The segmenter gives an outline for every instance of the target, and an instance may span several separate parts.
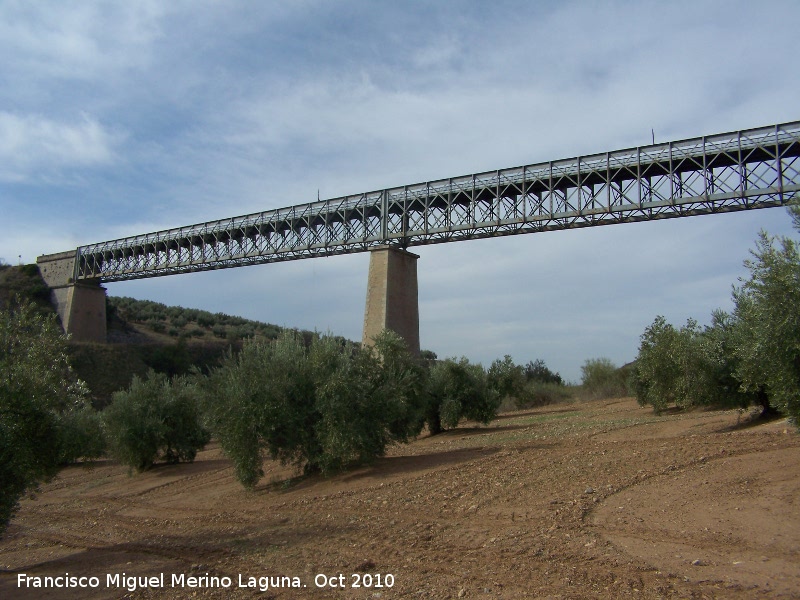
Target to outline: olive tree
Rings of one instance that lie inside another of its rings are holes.
[[[171,380],[168,375],[150,370],[145,378],[134,377],[128,389],[116,392],[113,396],[112,402],[103,412],[109,454],[124,464],[138,471],[144,471],[160,460],[170,463],[193,461],[198,450],[203,448],[210,438],[209,433],[202,424],[197,388],[187,377],[177,377]]]
[[[66,339],[54,316],[45,316],[28,303],[18,303],[0,310],[0,532],[4,529],[15,512],[20,496],[55,475],[64,456],[64,448],[60,418],[62,414],[86,409],[86,388],[70,367],[66,351]]]
[[[343,352],[330,338],[324,338],[315,343],[310,350],[315,382],[316,406],[320,419],[314,429],[321,451],[317,466],[323,471],[337,470],[352,464],[362,464],[382,455],[390,443],[405,442],[419,433],[422,426],[421,410],[424,399],[424,370],[408,351],[406,344],[396,333],[386,330],[376,337],[374,347]]]
[[[698,403],[723,408],[733,408],[744,409],[753,404],[761,405],[765,410],[769,405],[768,398],[764,389],[748,390],[742,387],[738,372],[742,366],[738,351],[739,344],[743,342],[741,322],[733,315],[717,309],[712,314],[712,323],[704,329],[698,341],[699,351],[697,386],[696,393]]]
[[[659,315],[641,336],[639,352],[636,361],[634,389],[640,405],[651,405],[657,413],[671,405],[686,407],[706,403],[707,392],[702,391],[708,387],[704,383],[707,379],[709,370],[701,330],[696,321],[689,319],[685,325],[679,329],[668,323]]]
[[[426,418],[430,434],[440,433],[444,428],[454,428],[464,418],[487,424],[496,416],[502,399],[499,392],[491,386],[486,372],[480,364],[473,364],[463,357],[459,360],[449,359],[437,363],[431,367],[428,382],[428,404]]]
[[[751,276],[734,292],[735,314],[738,324],[738,335],[735,353],[737,360],[736,374],[744,390],[760,395],[761,399],[768,398],[768,403],[761,402],[765,412],[774,407],[786,413],[796,420],[800,417],[800,309],[800,255],[797,242],[786,238],[772,238],[762,231],[750,261],[745,262]],[[798,222],[796,208],[794,214],[796,227]]]
[[[505,355],[503,359],[496,359],[490,366],[487,373],[487,382],[499,395],[501,400],[507,397],[517,398],[522,394],[526,383],[525,372],[522,366],[515,364],[511,356]]]
[[[307,343],[299,333],[286,332],[274,341],[259,339],[248,340],[238,355],[230,354],[222,366],[210,373],[206,387],[205,400],[210,425],[234,464],[237,478],[247,487],[253,487],[263,475],[262,463],[268,457],[293,465],[306,472],[330,472],[355,464],[362,464],[384,454],[388,444],[405,441],[418,433],[422,425],[425,371],[412,357],[402,339],[387,330],[376,338],[374,349],[353,347],[332,336],[314,336]]]

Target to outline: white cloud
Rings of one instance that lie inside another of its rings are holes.
[[[147,52],[153,40],[161,35],[159,24],[167,9],[167,2],[143,1],[120,3],[60,2],[34,3],[11,0],[0,5],[0,50],[7,57],[14,57],[14,61],[0,60],[6,69],[23,72],[33,77],[67,78],[85,80],[132,67],[143,66],[152,56]]]
[[[115,160],[115,146],[121,141],[121,136],[107,130],[95,119],[85,115],[78,121],[70,123],[55,121],[40,115],[20,115],[0,110],[0,181],[15,182],[50,177],[64,169],[105,166]]]
[[[4,214],[3,221],[4,234],[2,246],[0,250],[0,258],[11,264],[16,264],[20,260],[25,264],[35,263],[37,256],[70,250],[78,247],[78,242],[73,232],[60,227],[55,223],[48,221],[36,224],[35,234],[31,232],[31,224],[23,223],[16,220],[8,221]]]

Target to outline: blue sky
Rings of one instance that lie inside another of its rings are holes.
[[[98,241],[305,202],[356,192],[650,143],[652,129],[658,142],[799,119],[800,80],[797,76],[799,5],[795,2],[433,2],[41,1],[0,0],[0,257],[12,263]],[[421,343],[441,356],[465,356],[485,364],[506,353],[520,363],[539,358],[570,380],[577,380],[584,360],[605,355],[620,365],[635,358],[640,333],[659,313],[678,325],[691,316],[706,323],[713,308],[730,308],[730,294],[759,230],[790,235],[790,221],[782,209],[419,247]],[[217,311],[361,339],[368,256],[360,254],[107,285],[110,293]]]

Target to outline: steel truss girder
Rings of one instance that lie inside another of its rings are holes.
[[[78,247],[74,280],[115,281],[367,251],[378,246],[412,246],[518,234],[782,206],[800,195],[800,122],[796,122],[536,164],[375,191]]]

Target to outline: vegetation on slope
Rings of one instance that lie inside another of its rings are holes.
[[[243,340],[257,335],[267,339],[277,339],[283,328],[271,324],[250,320],[221,313],[212,313],[208,311],[165,305],[161,303],[124,297],[108,297],[107,315],[111,329],[130,333],[133,325],[137,331],[147,333],[149,338],[161,340],[176,339],[214,341],[223,341],[240,345]],[[116,325],[120,320],[124,324],[120,327]],[[311,332],[302,332],[307,338]]]

